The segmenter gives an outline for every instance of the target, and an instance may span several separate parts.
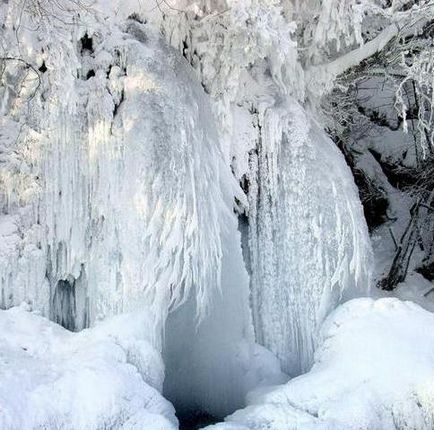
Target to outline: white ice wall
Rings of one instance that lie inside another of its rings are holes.
[[[196,69],[213,102],[214,111],[220,125],[220,135],[227,160],[246,195],[237,196],[239,211],[242,215],[244,256],[250,276],[251,305],[257,341],[275,353],[288,373],[295,375],[309,368],[313,359],[318,327],[325,316],[341,301],[348,297],[367,294],[370,280],[371,248],[362,209],[351,173],[342,155],[314,119],[314,114],[306,111],[304,72],[299,61],[294,33],[295,23],[290,23],[290,15],[282,14],[278,2],[253,1],[232,3],[222,14],[217,7],[194,20],[194,14],[168,14],[172,18],[164,23],[166,32],[172,43],[180,48]]]
[[[25,32],[21,45],[27,49],[26,60],[33,64],[45,63],[49,71],[40,74],[41,83],[37,93],[30,99],[24,94],[16,94],[13,85],[2,87],[3,106],[2,119],[6,124],[8,133],[2,140],[5,161],[1,167],[3,216],[1,249],[5,256],[0,263],[0,283],[2,306],[7,307],[26,299],[46,314],[57,312],[51,305],[57,282],[62,279],[76,285],[77,328],[106,316],[148,305],[154,310],[156,326],[161,330],[167,312],[182,302],[194,284],[199,314],[205,314],[209,307],[210,291],[219,288],[222,250],[220,218],[231,212],[233,184],[229,167],[224,162],[208,102],[186,61],[147,26],[131,20],[121,26],[106,27],[98,22],[99,16],[88,15],[84,26],[60,34],[59,44],[48,43],[51,27]],[[20,68],[14,62],[6,65],[11,76]],[[14,38],[12,27],[6,27],[5,38]],[[16,19],[16,12],[11,5],[7,19]],[[27,106],[34,106],[30,119],[25,116]],[[33,133],[37,142],[33,145],[27,143]],[[27,169],[30,179],[20,177]],[[87,38],[88,45],[83,46],[82,37]],[[32,185],[36,191],[27,190]]]
[[[319,325],[327,314],[345,297],[366,293],[369,283],[370,245],[362,209],[350,171],[341,153],[297,103],[289,101],[265,109],[259,119],[261,127],[258,151],[251,156],[251,170],[247,181],[257,184],[249,191],[249,239],[252,301],[257,341],[276,353],[289,375],[297,375],[309,369],[312,363]]]
[[[63,26],[61,22],[44,22],[40,27],[21,25],[19,46],[12,25],[22,17],[16,2],[2,5],[2,18],[7,25],[3,33],[13,55],[39,67],[44,60],[48,70],[39,79],[20,61],[7,62],[6,84],[1,88],[2,162],[0,166],[1,202],[0,282],[2,306],[7,307],[26,299],[46,314],[60,311],[51,305],[58,280],[76,283],[77,328],[102,317],[150,305],[154,313],[156,345],[168,310],[179,305],[194,291],[197,307],[186,313],[188,303],[179,310],[188,338],[194,337],[196,323],[202,319],[202,338],[190,344],[191,350],[175,346],[171,354],[186,354],[191,357],[205,344],[203,363],[218,356],[213,336],[230,350],[240,339],[252,340],[251,311],[257,340],[277,354],[286,371],[295,375],[310,365],[319,321],[340,301],[342,292],[366,291],[370,253],[367,233],[353,180],[342,156],[302,107],[306,85],[294,38],[295,27],[280,10],[276,2],[234,2],[230,10],[220,1],[215,11],[210,3],[201,15],[195,6],[185,14],[172,9],[164,21],[159,21],[155,9],[141,11],[155,20],[169,40],[196,69],[197,76],[176,51],[168,47],[147,24],[124,20],[126,12],[116,17],[108,7],[101,7],[102,15],[82,13],[80,25]],[[243,232],[244,254],[250,277],[250,311],[247,307],[248,291],[232,209],[234,200],[247,225]],[[81,44],[86,32],[93,46]],[[168,337],[186,332],[168,329]],[[245,195],[236,184],[234,177],[243,184]],[[236,314],[235,325],[225,325]],[[234,243],[226,247],[224,236]],[[190,383],[198,388],[200,378]],[[134,9],[128,1],[128,13]]]

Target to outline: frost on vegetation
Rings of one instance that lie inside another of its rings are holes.
[[[321,340],[315,355],[315,364],[308,373],[292,380],[285,385],[269,390],[261,390],[251,394],[248,407],[235,413],[226,419],[226,423],[208,427],[209,429],[234,430],[248,429],[252,430],[325,429],[356,429],[360,430],[377,429],[391,430],[418,429],[432,429],[434,424],[433,408],[434,402],[434,370],[432,358],[434,353],[434,315],[410,302],[403,302],[396,299],[383,299],[375,300],[362,298],[353,300],[339,307],[326,321],[321,330]]]
[[[10,430],[57,429],[92,430],[106,428],[136,430],[176,430],[177,422],[172,405],[160,395],[164,369],[160,355],[149,343],[149,330],[153,324],[145,312],[122,315],[107,320],[93,328],[76,333],[72,333],[36,314],[29,312],[26,305],[0,312],[0,354],[2,358],[0,364],[0,428]]]

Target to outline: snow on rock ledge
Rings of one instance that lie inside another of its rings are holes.
[[[94,328],[74,334],[38,315],[28,312],[24,306],[0,312],[0,424],[0,428],[6,430],[32,430],[38,428],[55,429],[94,430],[103,428],[137,430],[151,429],[170,430],[178,428],[172,405],[160,395],[164,368],[159,354],[146,340],[146,328],[150,323],[143,313],[119,316],[108,320]]]
[[[241,430],[247,428],[251,430],[332,429],[386,430],[399,429],[432,429],[434,425],[434,315],[411,302],[403,302],[396,299],[384,299],[376,300],[364,298],[350,301],[340,307],[327,319],[322,328],[320,346],[315,355],[315,363],[310,372],[292,380],[287,384],[265,392],[257,392],[250,395],[250,405],[227,418],[227,423],[212,426],[207,429]]]

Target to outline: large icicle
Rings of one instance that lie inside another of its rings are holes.
[[[21,26],[20,53],[29,64],[43,64],[46,69],[39,77],[40,83],[36,93],[16,91],[26,84],[14,77],[24,75],[25,63],[7,62],[0,94],[3,100],[1,121],[8,133],[2,133],[0,143],[5,161],[0,170],[2,215],[0,219],[1,252],[0,271],[1,306],[8,307],[26,300],[46,315],[77,330],[103,317],[149,305],[154,309],[156,326],[162,327],[167,312],[181,303],[194,285],[199,317],[207,313],[212,290],[219,290],[222,251],[221,246],[221,219],[231,211],[232,197],[223,199],[223,193],[233,196],[230,168],[224,163],[211,111],[205,95],[188,63],[149,27],[130,18],[122,27],[113,21],[107,28],[95,15],[85,14],[79,26],[63,29],[48,21],[38,28]],[[15,35],[11,27],[16,19],[29,19],[25,12],[20,16],[15,4],[2,6],[7,26],[1,31],[13,50]],[[49,43],[56,34],[60,43]],[[24,115],[31,106],[32,115]]]
[[[343,157],[332,143],[309,118],[302,108],[292,100],[266,108],[259,117],[260,129],[257,154],[251,154],[251,175],[248,180],[256,185],[250,188],[249,239],[252,300],[257,340],[277,354],[288,374],[296,375],[308,369],[312,363],[318,326],[326,315],[338,304],[344,294],[348,297],[366,290],[369,280],[370,244],[357,191]]]

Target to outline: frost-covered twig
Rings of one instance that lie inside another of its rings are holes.
[[[35,96],[37,92],[41,85],[41,78],[39,73],[37,69],[32,65],[28,62],[21,58],[11,57],[0,57],[0,61],[12,61],[19,62],[25,65],[25,67],[29,69],[36,75],[37,79],[38,80],[37,85],[33,92],[29,98],[28,101],[32,100]]]

